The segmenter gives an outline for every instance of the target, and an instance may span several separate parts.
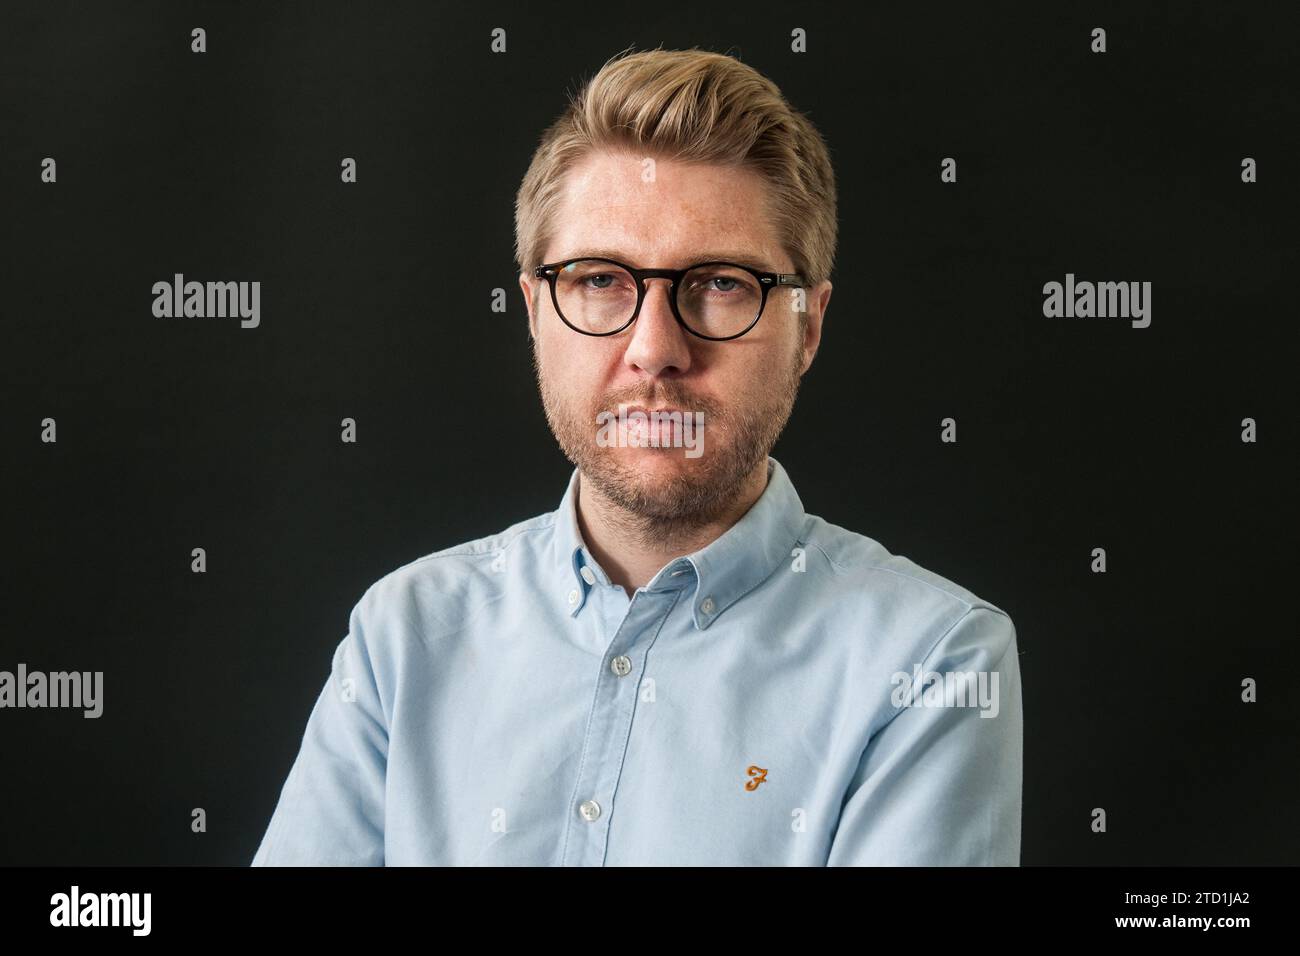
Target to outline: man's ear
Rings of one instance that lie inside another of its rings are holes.
[[[811,365],[820,344],[823,320],[832,293],[832,283],[825,279],[811,290],[805,301],[806,312],[803,347],[804,359],[801,374],[805,373]]]
[[[519,282],[523,294],[528,315],[529,334],[534,340],[536,337],[536,318],[534,295],[534,288],[531,277],[522,271],[519,275]]]

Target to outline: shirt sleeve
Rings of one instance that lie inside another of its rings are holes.
[[[918,688],[921,706],[895,705],[893,717],[868,740],[846,796],[828,857],[827,866],[879,865],[1019,865],[1022,797],[1022,705],[1016,633],[1011,618],[997,609],[975,606],[967,610],[931,650],[922,666],[922,685],[937,675],[986,673],[983,697],[973,685],[970,696],[988,706],[927,706]],[[905,685],[898,674],[891,692]]]
[[[300,747],[252,865],[340,865],[379,866],[384,864],[384,799],[388,744],[388,728],[358,606],[352,610],[349,634],[338,644],[332,659],[331,672],[311,712]]]

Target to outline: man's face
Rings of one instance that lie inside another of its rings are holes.
[[[822,315],[830,294],[830,282],[806,291],[807,331],[802,334],[792,286],[770,291],[760,322],[740,338],[715,342],[693,336],[678,324],[671,310],[669,280],[649,279],[637,321],[621,333],[605,337],[585,336],[567,327],[556,314],[546,281],[525,272],[519,277],[529,308],[534,362],[547,419],[564,453],[603,495],[644,522],[666,528],[698,525],[720,515],[770,452],[791,411],[801,376],[811,363],[819,342]],[[592,152],[567,175],[563,201],[542,261],[551,262],[586,254],[602,255],[639,268],[684,268],[709,258],[748,262],[768,271],[787,273],[795,271],[765,215],[766,184],[752,171],[656,160],[652,181],[645,181],[643,158],[632,153]],[[693,419],[702,411],[704,426],[695,436],[703,454],[670,445],[671,434],[660,434],[659,447],[637,447],[648,436],[638,429],[616,429],[618,441],[598,440],[604,412],[618,417],[621,404],[651,410],[676,409]]]

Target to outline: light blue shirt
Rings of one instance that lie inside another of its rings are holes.
[[[868,538],[807,514],[782,465],[770,457],[768,487],[746,515],[707,547],[670,562],[630,597],[594,562],[576,523],[577,469],[556,511],[411,562],[374,582],[356,604],[253,865],[1018,865],[1022,785],[1022,711],[1015,629],[1006,612]]]

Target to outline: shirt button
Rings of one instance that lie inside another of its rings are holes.
[[[715,607],[715,603],[711,597],[706,597],[701,603],[700,608],[701,612],[707,615],[712,613]]]
[[[568,593],[568,601],[572,606],[577,604],[580,596],[578,590],[574,589]]]
[[[594,574],[589,567],[584,565],[581,569],[580,573],[583,579],[588,585],[593,585],[597,582]]]
[[[621,655],[611,659],[611,669],[615,675],[620,677],[625,676],[631,671],[631,663],[629,658],[625,655]]]
[[[580,805],[579,810],[580,814],[589,822],[593,821],[599,817],[600,813],[600,807],[595,801],[590,799],[585,801]]]

